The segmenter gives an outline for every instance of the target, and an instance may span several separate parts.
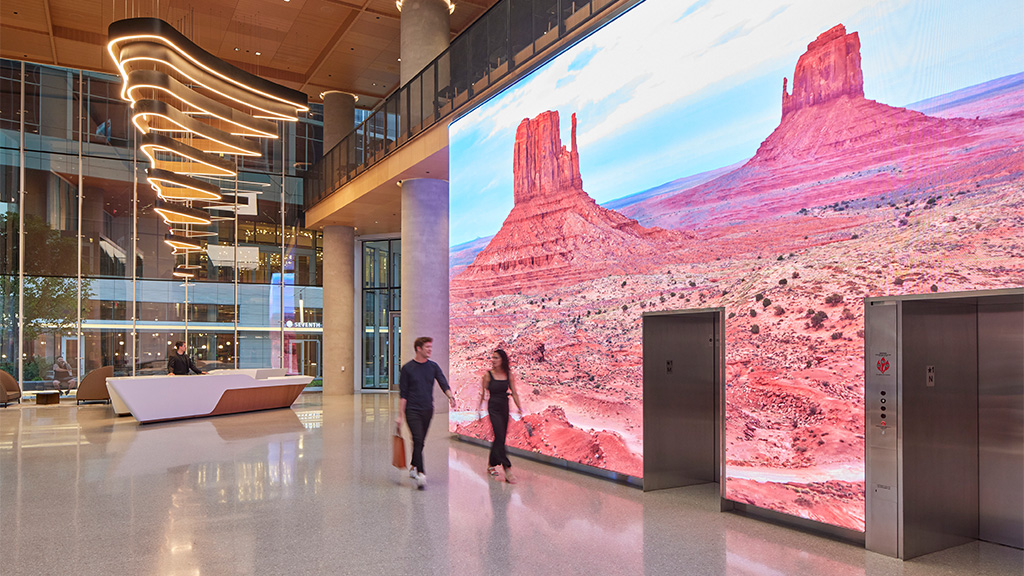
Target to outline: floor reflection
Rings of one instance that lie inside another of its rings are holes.
[[[714,484],[644,493],[635,488],[521,458],[514,458],[519,484],[494,481],[486,472],[487,448],[449,438],[445,414],[434,417],[425,452],[428,480],[426,490],[416,490],[405,471],[389,466],[395,395],[381,394],[337,397],[306,394],[290,409],[140,426],[130,417],[116,417],[108,406],[15,406],[0,410],[0,525],[3,535],[1,574],[103,574],[114,573],[210,575],[289,574],[692,574],[872,576],[905,576],[981,574],[1021,576],[1024,552],[980,542],[905,562],[866,552],[864,548],[719,510],[718,486]]]

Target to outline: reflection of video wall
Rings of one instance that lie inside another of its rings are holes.
[[[1024,8],[1012,1],[938,9],[930,2],[752,2],[739,11],[729,1],[686,3],[647,0],[451,126],[451,379],[461,406],[474,407],[491,349],[509,350],[527,415],[509,427],[509,445],[635,476],[642,476],[641,316],[644,312],[724,306],[726,310],[726,492],[731,499],[856,530],[864,528],[863,297],[1024,286],[1024,151],[1024,32],[1019,25]],[[452,414],[453,431],[488,438],[491,426],[474,411]]]

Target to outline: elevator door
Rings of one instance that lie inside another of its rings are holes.
[[[719,476],[718,407],[721,361],[720,335],[722,318],[721,310],[668,314],[650,314],[643,317],[644,445],[644,491],[718,481]]]

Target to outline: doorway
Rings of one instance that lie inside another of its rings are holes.
[[[724,377],[724,308],[681,311],[643,314],[643,440],[644,458],[643,490],[647,491],[721,481],[721,462],[722,384]]]

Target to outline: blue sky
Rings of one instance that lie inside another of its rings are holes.
[[[512,151],[516,128],[521,120],[551,109],[561,114],[563,144],[569,145],[570,115],[576,112],[584,189],[601,204],[676,179],[748,159],[780,120],[782,77],[791,78],[798,58],[817,35],[840,23],[860,35],[865,97],[892,105],[901,106],[1024,70],[1024,1],[880,0],[857,2],[846,0],[749,1],[741,4],[735,0],[647,0],[453,124],[450,130],[450,245],[494,234],[512,207]]]

